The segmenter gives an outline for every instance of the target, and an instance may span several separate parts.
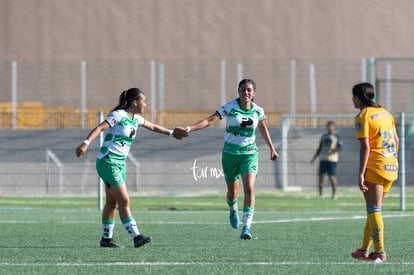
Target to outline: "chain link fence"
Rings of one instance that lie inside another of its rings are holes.
[[[85,125],[80,119],[85,119],[84,114],[108,110],[117,104],[120,92],[130,87],[139,87],[147,94],[147,111],[153,121],[162,122],[162,114],[173,112],[211,112],[237,95],[237,84],[243,78],[251,78],[257,82],[256,101],[269,113],[330,113],[335,112],[346,113],[353,112],[352,104],[341,104],[349,101],[351,85],[364,79],[366,69],[362,66],[364,59],[309,59],[303,58],[298,60],[284,59],[206,60],[141,60],[137,59],[121,60],[89,60],[69,61],[65,60],[43,61],[18,60],[14,61],[0,61],[0,84],[4,91],[0,99],[0,112],[13,117],[2,118],[0,127],[6,128],[10,126],[18,128],[47,127],[48,123],[39,121],[25,121],[39,113],[68,113],[72,116],[80,115],[78,127]],[[52,127],[61,127],[61,125],[51,123]],[[48,120],[50,115],[46,114],[44,120]]]
[[[95,159],[98,152],[98,140],[92,143],[86,157],[76,158],[75,149],[88,133],[90,129],[44,129],[40,130],[0,130],[0,170],[1,175],[0,194],[33,195],[57,194],[62,195],[78,194],[95,195],[98,190],[98,179],[95,169]],[[127,166],[127,185],[130,192],[142,195],[187,195],[214,194],[226,191],[221,164],[221,157],[224,129],[218,126],[191,133],[190,137],[181,141],[140,128],[136,141],[132,147]],[[325,115],[283,115],[282,120],[282,127],[271,127],[270,132],[281,158],[275,162],[270,161],[268,148],[259,134],[256,140],[260,151],[259,162],[259,173],[256,185],[257,192],[315,190],[316,195],[318,165],[309,163],[319,144],[319,139],[326,131],[326,122],[333,119],[337,126],[337,131],[343,140],[343,147],[337,169],[338,184],[339,188],[355,188],[357,181],[357,174],[359,159],[359,145],[355,137],[353,114],[327,114]],[[404,178],[404,186],[413,187],[414,177],[412,166],[414,153],[413,132],[414,115],[407,114],[403,127],[400,121],[401,117],[399,113],[396,117],[398,130],[405,161],[400,159],[400,168],[405,167],[399,179],[395,184],[395,188],[401,187]]]

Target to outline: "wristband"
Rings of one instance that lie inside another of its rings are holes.
[[[86,139],[83,141],[83,144],[86,144],[88,147],[90,145],[90,141]]]
[[[186,132],[189,133],[191,130],[191,126],[187,126],[186,128]]]
[[[174,131],[172,130],[170,130],[169,135],[170,136],[172,136]]]

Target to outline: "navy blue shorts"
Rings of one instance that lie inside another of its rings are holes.
[[[330,176],[335,176],[336,174],[336,168],[337,164],[336,162],[324,161],[320,161],[319,171],[319,175],[327,174]]]

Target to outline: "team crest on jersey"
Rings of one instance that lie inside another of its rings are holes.
[[[355,127],[357,131],[363,130],[362,129],[362,124],[359,122],[355,124]]]
[[[114,181],[119,182],[121,181],[121,176],[119,174],[115,174],[113,175],[114,177]]]

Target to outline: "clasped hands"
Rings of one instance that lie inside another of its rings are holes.
[[[190,132],[185,128],[183,127],[175,127],[173,131],[172,136],[176,139],[181,140],[189,135],[188,133]]]

